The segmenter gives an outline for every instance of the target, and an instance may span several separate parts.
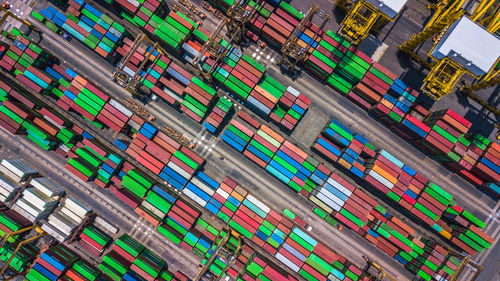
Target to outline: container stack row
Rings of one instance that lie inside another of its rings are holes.
[[[103,258],[98,267],[104,274],[112,280],[136,280],[140,279],[147,280],[177,280],[172,273],[167,270],[168,267],[166,262],[162,258],[158,256],[135,239],[126,234],[124,234],[115,241],[110,251]]]
[[[0,62],[0,66],[7,71],[12,72],[16,70],[20,71],[22,74],[29,66],[33,65],[41,68],[49,63],[52,59],[51,55],[43,50],[35,44],[31,42],[27,39],[22,37],[17,37],[15,41],[9,46],[7,50],[3,52],[3,56]]]
[[[254,132],[240,123],[238,120],[233,119],[224,131],[222,135],[221,139],[240,152],[242,152],[254,134]]]
[[[72,264],[70,269],[67,270],[63,278],[68,278],[74,280],[110,280],[103,276],[100,270],[99,270],[93,265],[88,261],[81,259]]]
[[[360,177],[362,177],[365,170],[365,158],[373,157],[375,154],[375,147],[368,142],[365,138],[358,134],[355,134],[342,124],[333,118],[331,120],[320,133],[315,141],[311,146],[313,150],[324,156],[331,161],[339,163],[344,168]]]
[[[153,33],[158,24],[162,22],[162,21],[169,12],[169,8],[167,3],[163,0],[147,0],[143,1],[125,0],[115,0],[115,4],[120,6],[122,8],[120,12],[121,17],[127,20],[133,24],[150,32]],[[113,2],[113,0],[104,0],[107,2]]]
[[[453,196],[421,175],[385,150],[376,150],[376,154],[372,154],[376,149],[370,149],[370,154],[364,154],[362,159],[355,159],[363,165],[365,169],[361,176],[355,171],[350,170],[357,178],[362,177],[371,187],[407,210],[419,220],[424,222],[445,238],[450,240],[458,246],[472,254],[482,251],[485,247],[476,247],[472,252],[469,246],[463,247],[452,234],[453,223],[449,225],[443,220],[444,212],[454,212],[458,215],[469,216],[468,212],[461,209],[454,200]],[[313,147],[322,146],[326,151],[316,149],[325,157],[330,161],[347,168],[336,154],[340,155],[340,151],[347,151],[352,147],[351,143],[356,142],[353,132],[336,120],[332,120],[322,132]],[[483,246],[490,247],[486,242]],[[471,216],[470,222],[475,219]]]
[[[86,218],[93,211],[74,197],[70,197],[65,199],[63,203],[61,208],[53,213],[48,217],[47,222],[42,225],[42,229],[52,236],[61,243],[66,240],[73,235],[75,230],[83,223]]]
[[[127,153],[154,173],[160,176],[162,179],[170,181],[175,188],[180,189],[184,186],[194,173],[205,161],[188,148],[180,144],[176,141],[148,123],[143,123],[128,147],[125,147]]]
[[[56,207],[65,192],[61,187],[44,177],[32,179],[29,183],[29,186],[23,190],[20,197],[15,202],[12,209],[24,215],[29,220],[33,222],[46,218]]]
[[[3,159],[0,162],[0,198],[3,203],[11,201],[16,198],[16,197],[23,188],[25,183],[29,178],[38,174],[38,171],[23,161],[19,159]]]
[[[60,244],[50,248],[42,253],[35,261],[33,265],[30,269],[25,278],[30,281],[43,281],[56,280],[64,276],[68,269],[70,269],[75,262],[81,258],[78,255],[66,246]]]
[[[212,106],[216,98],[216,90],[211,87],[198,78],[194,76],[188,85],[184,92],[185,93],[184,98],[181,104],[180,109],[191,118],[199,123],[204,119],[207,113]]]
[[[79,245],[92,255],[97,257],[101,255],[112,240],[112,238],[102,230],[93,225],[89,225],[85,227],[80,235]]]
[[[233,106],[233,102],[226,97],[222,96],[215,105],[203,124],[206,129],[213,134],[217,133],[222,127],[225,122],[230,115],[232,111]]]
[[[69,144],[65,146],[71,146],[71,149],[66,152],[64,156],[68,157],[68,162],[65,168],[74,174],[83,181],[93,181],[102,188],[104,188],[110,184],[113,176],[119,172],[120,166],[123,162],[123,159],[112,153],[98,141],[94,138],[87,136],[73,145]]]
[[[9,177],[4,174],[0,172],[0,200],[3,204],[4,203],[8,202],[14,199],[21,189],[20,187],[21,185],[20,183],[15,181]]]
[[[168,55],[161,53],[161,51],[150,44],[145,44],[135,49],[133,54],[131,49],[133,42],[127,38],[124,41],[123,47],[118,48],[117,51],[122,57],[130,59],[120,62],[120,67],[122,67],[124,73],[131,79],[135,79],[147,88],[154,94],[158,96],[163,97],[164,94],[161,88],[162,81],[166,75],[166,70],[171,61]]]
[[[157,25],[156,29],[154,30],[154,34],[157,36],[173,50],[177,52],[181,52],[182,47],[183,43],[191,37],[194,29],[198,28],[198,24],[188,18],[183,14],[179,12],[170,11],[170,12],[164,21]]]
[[[193,31],[193,37],[182,44],[182,48],[184,52],[182,58],[189,63],[193,64],[195,57],[199,56],[204,44],[209,38],[212,35],[200,25]],[[206,59],[208,57],[208,53],[203,54],[204,58],[202,60]]]
[[[263,13],[263,9],[265,9],[266,3],[263,8],[257,13],[253,16],[251,20],[254,24],[252,28],[256,34],[261,34],[268,41],[274,46],[281,47],[287,39],[292,33],[295,28],[299,23],[299,19],[290,14],[285,10],[281,8],[277,8],[274,12]]]
[[[69,7],[65,16],[51,5],[46,9],[42,9],[40,12],[46,19],[52,21],[57,27],[61,28],[75,38],[82,42],[104,58],[108,58],[114,55],[115,50],[121,44],[126,31],[125,28],[101,12],[91,5],[81,0],[72,0],[68,2]]]
[[[10,209],[4,209],[0,211],[0,235],[4,236],[9,233],[17,231],[33,225],[34,224],[30,221],[23,215],[14,210]],[[16,239],[20,238],[21,234],[16,234],[18,235],[13,235],[9,237],[6,241],[10,243],[15,243]]]
[[[238,99],[242,100],[246,100],[255,86],[264,74],[265,68],[249,56],[243,53],[238,49],[232,46],[226,46],[230,49],[226,56],[218,67],[214,69],[214,74],[213,72],[214,79],[222,84],[235,94]],[[209,58],[205,61],[207,65],[211,65],[216,62],[211,58]],[[227,42],[223,42],[223,44],[228,44]]]
[[[278,124],[287,131],[291,131],[297,125],[299,121],[306,112],[311,102],[310,99],[291,86],[285,87],[270,77],[266,75],[264,80],[259,85],[255,87],[254,91],[259,88],[272,93],[273,97],[277,98],[277,102],[269,116],[271,120]]]
[[[12,243],[6,242],[0,249],[0,260],[5,263],[10,260],[9,267],[14,270],[18,273],[23,273],[30,265],[33,262],[40,250],[33,242],[23,244],[15,254],[13,257],[13,255],[17,247],[17,243]]]
[[[197,220],[201,215],[200,211],[194,208],[184,201],[179,199],[172,203],[172,208],[168,212],[165,219],[165,223],[161,225],[158,229],[159,232],[165,236],[178,243],[179,243],[182,238],[186,236],[187,233],[193,229],[195,225]],[[189,250],[192,250],[186,245],[182,245]],[[175,241],[179,239],[179,242]]]

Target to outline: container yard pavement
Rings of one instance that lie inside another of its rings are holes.
[[[170,268],[181,270],[193,278],[196,274],[200,258],[193,254],[179,249],[179,247],[154,231],[151,238],[134,230],[133,225],[140,220],[139,215],[129,209],[127,205],[117,199],[106,190],[101,190],[82,182],[71,173],[65,169],[61,161],[57,159],[51,154],[30,143],[21,136],[11,134],[0,128],[0,139],[3,146],[0,151],[1,158],[7,158],[18,157],[25,160],[36,167],[40,174],[46,176],[65,188],[68,193],[77,198],[82,202],[93,209],[96,213],[115,225],[121,230],[119,233],[134,233],[137,239],[153,249],[162,249],[158,252],[168,263]]]
[[[247,166],[248,160],[241,155],[235,155],[232,149],[222,142],[213,149],[226,159],[216,167],[230,166],[241,175],[238,179],[246,178],[244,182],[250,188],[261,186],[261,198],[268,198],[264,202],[279,209],[290,208],[303,218],[305,214],[312,215],[312,204],[303,198],[290,191],[277,180],[271,177],[255,165]],[[310,224],[315,226],[314,234],[323,239],[326,244],[340,252],[359,265],[365,264],[362,255],[368,256],[384,267],[400,280],[411,280],[411,274],[398,263],[371,244],[349,231],[343,232],[332,231],[332,227],[315,215],[307,219]],[[111,69],[109,64],[98,64],[102,59],[92,58],[93,54],[83,55],[82,47],[72,42],[68,43],[53,33],[46,31],[41,42],[42,46],[55,53],[69,65],[73,66],[77,72],[81,72],[99,84],[103,89],[112,90],[113,96],[127,98],[130,94],[110,79]],[[167,105],[163,107],[157,103],[153,103],[146,108],[158,118],[156,122],[159,127],[167,125],[181,132],[189,138],[195,136],[200,128],[194,121],[187,118]],[[93,59],[84,59],[85,55]],[[43,29],[43,26],[38,26]]]

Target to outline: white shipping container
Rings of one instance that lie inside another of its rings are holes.
[[[35,222],[37,219],[38,218],[34,216],[29,213],[23,209],[19,206],[17,205],[13,205],[11,209],[17,212],[27,219],[31,222]]]
[[[154,206],[150,203],[145,200],[141,203],[141,204],[144,208],[148,210],[152,213],[158,217],[162,219],[164,218],[166,214]]]
[[[0,163],[1,165],[5,167],[11,171],[16,175],[21,178],[26,177],[31,175],[35,175],[39,172],[36,170],[21,159],[3,159]]]
[[[202,199],[197,195],[187,188],[184,188],[183,191],[183,193],[187,195],[187,196],[193,200],[201,206],[203,207],[208,203]]]
[[[316,195],[317,200],[318,199],[334,210],[336,211],[340,211],[341,207],[330,199],[325,195],[323,193],[319,193],[317,194]]]
[[[172,162],[170,162],[166,165],[171,168],[176,172],[186,179],[190,179],[191,177],[191,175],[182,169],[174,163]]]
[[[341,192],[349,197],[352,193],[351,191],[343,186],[332,178],[328,178],[327,181],[327,182]]]
[[[287,258],[281,254],[280,253],[276,253],[276,258],[286,265],[288,267],[295,272],[297,272],[301,269],[300,268]]]
[[[78,224],[80,224],[82,222],[84,218],[80,217],[72,212],[71,210],[65,207],[64,207],[59,210],[59,213],[66,216],[70,218]]]
[[[8,178],[3,175],[0,175],[0,187],[11,193],[18,189],[19,187],[17,183]]]
[[[394,184],[389,181],[379,174],[373,170],[372,169],[369,173],[369,175],[373,177],[376,180],[388,188],[391,189],[393,188]]]
[[[64,217],[63,215],[59,214],[51,214],[48,218],[48,222],[53,226],[54,226],[59,229],[63,233],[68,235],[75,229],[77,225],[76,225]]]
[[[81,217],[84,217],[91,212],[92,212],[92,209],[87,206],[74,197],[69,197],[64,201],[64,205],[68,208],[74,213]]]
[[[29,201],[32,205],[36,206],[41,210],[47,207],[53,206],[53,205],[57,203],[57,202],[52,199],[48,197],[44,194],[33,188],[28,188],[23,191],[23,198],[27,201]]]
[[[68,235],[64,234],[50,225],[46,223],[44,224],[43,224],[41,228],[51,236],[61,243],[67,239],[68,237]]]
[[[19,182],[24,181],[24,178],[18,176],[7,168],[7,167],[0,165],[0,173],[4,174],[7,178],[11,179],[12,181],[16,183],[21,183]]]
[[[136,0],[127,0],[127,2],[128,2],[135,7],[139,7],[140,4],[141,3]]]
[[[119,229],[112,225],[110,223],[103,219],[99,216],[97,217],[96,217],[94,222],[101,226],[110,232],[114,234],[118,232],[119,230]]]
[[[133,128],[137,130],[140,130],[141,126],[142,125],[140,125],[136,122],[130,119],[128,122],[129,125]]]
[[[24,210],[28,213],[37,218],[41,217],[44,211],[37,208],[28,202],[21,198],[22,199],[17,200],[14,206],[17,206]]]
[[[58,128],[58,129],[62,129],[64,127],[60,125],[53,120],[49,117],[45,115],[42,117],[49,122],[54,126]]]
[[[59,148],[63,151],[67,153],[70,149],[69,147],[62,143],[59,145]]]
[[[196,178],[192,178],[191,181],[192,185],[193,184],[209,195],[212,196],[214,195],[215,191],[212,189],[207,185],[203,183],[199,180]]]
[[[300,92],[291,86],[288,86],[287,91],[296,97],[298,97],[300,94]]]
[[[13,194],[15,193],[13,193],[8,191],[1,187],[0,188],[0,194],[6,197],[8,197],[12,195]]]
[[[133,114],[134,113],[117,101],[111,98],[109,102],[111,106],[112,106],[122,113],[126,116],[130,118]]]
[[[7,197],[5,195],[1,194],[0,195],[0,201],[2,202],[6,202],[7,201]]]
[[[31,185],[36,188],[49,197],[53,197],[62,195],[65,193],[64,189],[45,177],[41,177],[39,178],[33,178],[30,182]]]
[[[343,206],[345,203],[345,201],[344,201],[336,196],[336,195],[332,193],[328,190],[326,188],[322,187],[320,190],[320,193],[322,193],[338,205],[341,206]]]
[[[253,196],[251,195],[249,195],[245,198],[248,200],[252,203],[258,207],[267,214],[271,209],[263,203]]]
[[[225,199],[228,199],[229,195],[230,197],[229,193],[228,193],[221,188],[218,188],[217,191],[218,194]]]

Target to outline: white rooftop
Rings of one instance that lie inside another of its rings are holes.
[[[404,6],[406,4],[407,0],[367,0],[367,2],[373,5],[373,6],[377,8],[383,13],[389,17],[389,18],[394,19]]]
[[[465,16],[452,25],[434,49],[431,54],[435,59],[441,59],[444,57],[448,57],[459,63],[476,76],[482,75],[488,72],[494,65],[500,56],[500,38],[490,33],[485,29]]]

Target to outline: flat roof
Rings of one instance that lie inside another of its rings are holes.
[[[406,4],[407,0],[367,0],[367,2],[368,2],[378,9],[387,16],[392,19],[394,19],[404,6]]]
[[[491,33],[465,16],[451,26],[434,49],[431,54],[435,59],[440,59],[448,57],[459,63],[474,75],[479,76],[488,72],[494,65],[500,56],[500,38]]]

